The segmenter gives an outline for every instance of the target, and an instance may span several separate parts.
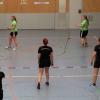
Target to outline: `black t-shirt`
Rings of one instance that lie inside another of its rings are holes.
[[[98,45],[96,45],[94,49],[94,50],[96,53],[96,60],[99,60],[100,62],[100,44]]]
[[[40,53],[41,54],[40,59],[45,60],[49,60],[50,59],[50,55],[53,51],[51,47],[49,46],[41,46],[38,51],[38,53]]]
[[[2,72],[0,72],[0,91],[2,88],[2,78],[6,77],[4,76],[6,75]]]

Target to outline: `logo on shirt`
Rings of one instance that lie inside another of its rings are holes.
[[[49,48],[43,48],[40,50],[49,50]]]

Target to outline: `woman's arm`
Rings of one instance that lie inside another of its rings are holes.
[[[50,55],[51,65],[53,66],[54,65],[53,58],[53,51]]]
[[[15,23],[14,25],[13,23],[10,27],[11,29],[15,29],[16,27]]]
[[[40,60],[41,55],[42,54],[38,53],[38,65]]]
[[[91,64],[92,66],[95,60],[96,54],[96,53],[97,52],[93,51],[91,59]]]

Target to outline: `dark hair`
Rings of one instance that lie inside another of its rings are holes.
[[[17,20],[15,16],[12,16],[13,20],[15,20],[17,23]]]
[[[4,78],[5,76],[4,72],[0,72],[0,79]]]
[[[43,39],[43,44],[46,45],[48,44],[48,39],[46,38]]]
[[[86,19],[89,26],[89,20],[87,16],[88,15],[84,15],[84,19]]]

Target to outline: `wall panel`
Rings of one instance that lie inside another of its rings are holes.
[[[5,12],[5,1],[4,0],[0,0],[0,11],[1,13]]]
[[[95,13],[96,12],[100,12],[100,0],[83,0],[83,10],[85,13],[89,13],[94,12]]]
[[[66,12],[69,12],[69,0],[66,0]]]
[[[59,6],[59,0],[4,0],[0,0],[1,3],[2,3],[2,1],[5,3],[3,4],[0,4],[0,13],[53,13],[58,12]]]
[[[5,0],[5,13],[14,13],[14,12],[18,13],[20,11],[19,6],[19,0]]]

